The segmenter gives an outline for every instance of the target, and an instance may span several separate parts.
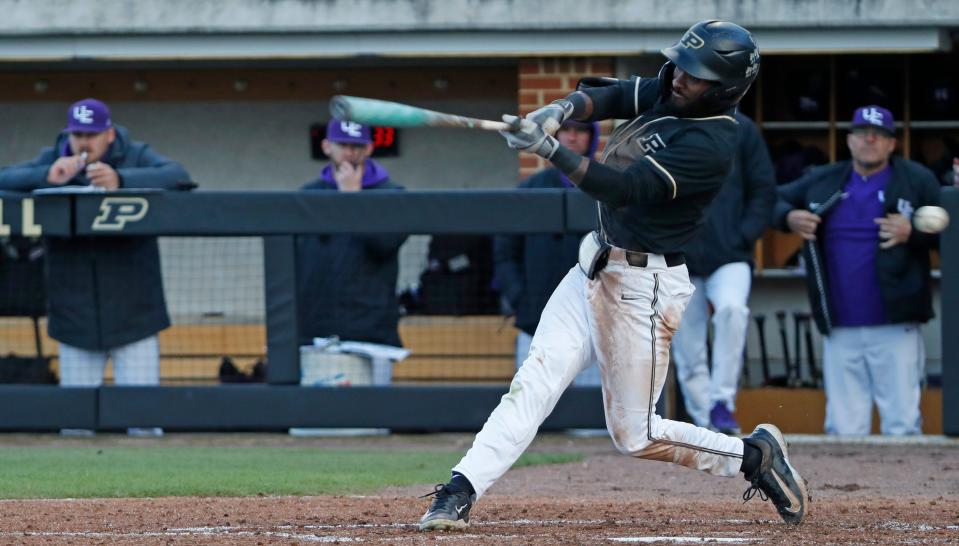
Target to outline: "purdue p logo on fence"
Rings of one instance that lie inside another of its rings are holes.
[[[106,197],[101,201],[98,216],[93,220],[92,229],[102,231],[116,231],[123,230],[127,223],[139,221],[147,214],[149,207],[147,199],[140,197]]]

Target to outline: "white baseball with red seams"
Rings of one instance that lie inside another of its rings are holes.
[[[944,208],[937,206],[921,206],[913,213],[913,223],[916,229],[924,233],[933,234],[940,233],[948,226],[949,220],[949,216],[947,212]]]
[[[468,478],[479,498],[520,457],[573,378],[596,358],[600,365],[606,420],[614,443],[621,452],[635,457],[667,461],[722,476],[737,476],[742,463],[743,441],[686,423],[663,419],[654,413],[667,374],[670,342],[693,291],[685,264],[667,268],[663,256],[650,254],[647,267],[629,266],[621,249],[613,248],[607,265],[594,280],[588,280],[578,265],[572,268],[554,292],[545,309],[531,345],[529,356],[514,378],[507,393],[487,421],[462,461],[453,469]]]

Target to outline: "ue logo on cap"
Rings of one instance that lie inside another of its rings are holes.
[[[862,115],[863,119],[875,125],[883,126],[883,113],[875,108],[863,108]]]
[[[362,126],[357,123],[349,121],[340,121],[340,127],[343,132],[348,135],[355,138],[362,138]]]
[[[93,122],[94,111],[85,105],[80,105],[73,108],[73,118],[79,122],[85,124],[92,124]]]

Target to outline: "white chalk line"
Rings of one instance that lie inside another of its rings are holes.
[[[253,527],[215,526],[172,528],[160,531],[0,531],[0,537],[85,538],[117,539],[124,538],[201,537],[253,537],[276,538],[318,543],[333,543],[390,542],[398,540],[408,540],[409,537],[351,537],[340,534],[332,535],[312,534],[304,531],[346,531],[362,529],[406,529],[418,527],[413,523],[389,523],[385,524],[353,524],[285,525],[274,527],[274,530],[260,530]],[[618,536],[601,539],[618,543],[641,543],[670,542],[680,544],[719,543],[753,543],[759,538],[732,537],[677,536]],[[472,527],[481,527],[507,525],[520,526],[539,526],[628,525],[633,522],[601,520],[540,520],[520,519],[513,520],[473,522]],[[908,532],[930,532],[959,529],[959,525],[938,526],[890,521],[879,526],[889,530]],[[473,538],[510,540],[523,537],[503,534],[433,533],[429,536],[436,541]],[[714,521],[719,524],[755,524],[755,521],[736,519]],[[676,520],[675,523],[703,523],[703,520]],[[522,535],[528,539],[531,535]]]

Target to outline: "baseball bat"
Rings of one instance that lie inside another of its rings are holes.
[[[502,131],[514,130],[514,126],[504,122],[485,120],[443,113],[394,102],[341,95],[336,95],[330,101],[330,114],[336,119],[364,124],[393,127],[447,127]]]

